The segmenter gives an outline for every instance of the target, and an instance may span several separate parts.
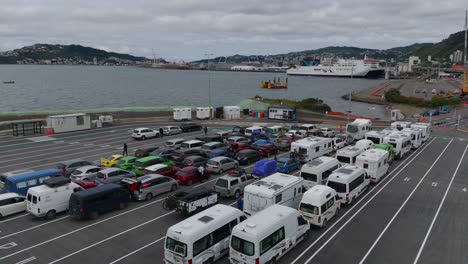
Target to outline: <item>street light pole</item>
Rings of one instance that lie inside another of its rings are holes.
[[[210,61],[210,56],[214,55],[211,53],[206,53],[205,56],[207,56],[208,74],[208,90],[209,108],[209,120],[212,120],[213,110],[212,112],[211,95],[211,78]]]
[[[349,92],[349,106],[347,118],[347,123],[350,123],[351,105],[351,100],[352,94],[351,87],[350,85]],[[353,78],[354,62],[354,60],[352,60],[351,77],[351,81]]]

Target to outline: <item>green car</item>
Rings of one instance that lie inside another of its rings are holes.
[[[116,165],[116,167],[117,167],[124,170],[131,170],[134,164],[134,163],[137,159],[137,157],[133,156],[126,156],[122,158],[121,158]]]
[[[143,172],[146,167],[157,164],[165,164],[169,166],[175,166],[174,162],[158,156],[150,156],[142,158],[136,160],[133,165],[132,170],[137,176],[139,176],[143,175]]]
[[[377,144],[372,147],[375,149],[381,149],[389,152],[390,153],[389,157],[389,161],[393,160],[394,158],[393,150],[393,146],[389,144]]]

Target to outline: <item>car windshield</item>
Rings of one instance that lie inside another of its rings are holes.
[[[79,175],[83,173],[81,170],[77,169],[71,174],[74,175]]]
[[[231,248],[239,252],[248,256],[253,256],[255,252],[253,243],[242,239],[235,236],[232,236],[231,241]]]
[[[319,208],[316,206],[311,205],[306,203],[301,203],[300,206],[300,211],[304,211],[303,212],[315,215],[318,215],[319,213]]]
[[[305,180],[315,182],[317,182],[317,175],[310,173],[305,172],[301,172],[301,177]]]
[[[193,163],[193,160],[189,159],[185,159],[183,162],[184,165],[189,165]]]
[[[218,166],[219,164],[217,161],[209,160],[208,159],[207,164],[210,165]]]
[[[97,173],[97,178],[105,179],[103,178],[105,178],[105,174],[104,174],[100,172]]]
[[[286,163],[282,161],[277,161],[277,166],[279,167],[281,167],[285,166]]]
[[[335,189],[336,192],[341,193],[346,193],[346,186],[345,184],[336,182],[329,180],[327,185],[332,188]]]
[[[184,243],[178,241],[169,237],[167,237],[166,240],[166,249],[184,257],[187,256],[187,245]]]
[[[134,166],[139,167],[145,166],[144,165],[144,163],[139,161],[135,161],[134,164]]]
[[[229,184],[228,180],[220,178],[221,179],[218,179],[215,185],[222,188],[228,188],[228,182]]]
[[[340,156],[335,157],[337,158],[339,162],[343,163],[347,163],[350,164],[350,158],[348,157]]]

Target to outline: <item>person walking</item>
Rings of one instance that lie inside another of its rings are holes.
[[[121,155],[125,156],[128,156],[128,148],[127,143],[124,143],[123,146],[123,154]]]
[[[208,130],[208,129],[206,125],[204,127],[204,134],[206,137]]]
[[[200,177],[200,181],[203,181],[205,178],[204,168],[201,164],[197,169]]]
[[[164,134],[164,131],[162,127],[159,128],[160,137],[162,138]]]
[[[240,195],[237,200],[237,208],[242,211],[243,209],[243,197],[244,196]]]

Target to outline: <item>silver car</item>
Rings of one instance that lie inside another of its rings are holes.
[[[74,170],[70,176],[71,181],[72,180],[95,180],[96,178],[97,173],[103,169],[105,169],[104,168],[92,165],[88,165],[86,166],[79,167]]]
[[[131,194],[133,198],[140,201],[143,200],[150,200],[154,197],[160,194],[177,190],[179,185],[177,181],[169,177],[164,176],[156,174],[150,174],[136,178],[127,178],[122,180],[121,184],[127,187]]]
[[[182,129],[180,127],[172,126],[164,126],[163,128],[162,126],[164,136],[165,135],[169,135],[169,136],[171,135],[180,134],[182,133]]]
[[[252,183],[257,180],[250,174],[246,174],[243,170],[238,170],[240,171],[236,171],[232,174],[225,175],[217,179],[213,187],[214,191],[218,193],[220,196],[231,197],[239,198],[239,197],[244,191],[244,187]]]
[[[234,169],[238,169],[239,165],[237,161],[228,157],[223,156],[219,156],[208,160],[206,164],[206,169],[213,172],[218,173],[222,173],[229,170]]]

